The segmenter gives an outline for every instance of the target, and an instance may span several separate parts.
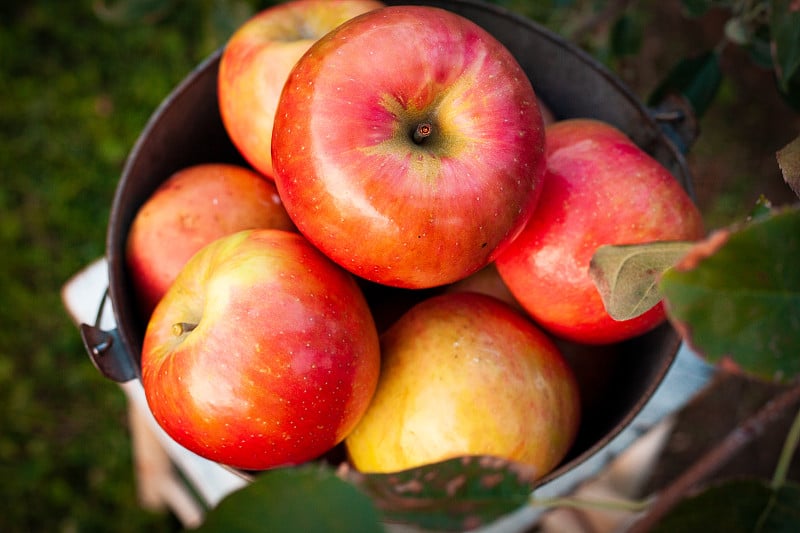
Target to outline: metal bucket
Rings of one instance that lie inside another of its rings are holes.
[[[140,356],[145,324],[138,311],[124,257],[127,234],[138,209],[165,179],[177,170],[202,162],[228,162],[246,164],[226,135],[216,104],[217,69],[221,50],[216,52],[190,73],[156,109],[129,155],[113,200],[107,234],[108,293],[117,323],[116,330],[104,331],[95,325],[82,325],[81,332],[88,353],[99,370],[111,380],[121,382],[140,378]],[[558,118],[591,117],[608,122],[623,131],[670,170],[676,179],[692,194],[690,175],[683,157],[671,139],[672,126],[656,119],[654,111],[644,106],[617,77],[584,52],[536,23],[495,6],[468,0],[412,2],[446,8],[475,21],[496,36],[514,54],[530,78],[537,93]],[[601,449],[630,423],[658,387],[677,354],[681,339],[668,323],[631,341],[601,348],[562,344],[566,355],[581,368],[577,369],[585,394],[583,426],[572,450],[559,467],[537,483],[544,484],[571,470]],[[386,296],[388,290],[366,284],[367,300],[376,301]]]

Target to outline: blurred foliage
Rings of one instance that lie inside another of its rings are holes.
[[[800,518],[800,514],[797,510],[800,505],[800,487],[795,483],[788,483],[775,488],[760,480],[744,479],[713,486],[687,498],[668,516],[653,529],[653,533],[670,533],[678,531],[686,533],[693,533],[711,531],[725,531],[729,533],[747,533],[751,532],[772,533],[795,531]]]
[[[307,464],[298,467],[280,468],[271,470],[261,474],[244,490],[233,492],[208,513],[203,524],[197,529],[198,533],[256,533],[278,531],[312,533],[381,533],[385,530],[380,523],[380,515],[369,496],[352,484],[342,479],[327,465]]]
[[[226,39],[232,30],[251,13],[274,2],[237,0],[37,0],[0,3],[0,73],[4,89],[0,105],[0,255],[0,292],[4,299],[0,311],[0,479],[0,531],[173,531],[180,527],[172,516],[145,512],[137,505],[124,395],[88,363],[75,326],[62,307],[59,290],[74,273],[104,253],[106,222],[114,189],[128,152],[151,113],[179,80]],[[646,2],[621,11],[627,2],[591,0],[493,0],[497,3],[556,29],[613,68],[623,71],[629,59],[639,53],[649,20]],[[750,176],[733,176],[735,184],[719,200],[724,214],[752,201],[743,197]],[[723,80],[716,101],[737,102],[736,88]],[[763,27],[752,41],[752,56],[765,60]],[[794,65],[790,54],[785,64]]]
[[[0,270],[0,325],[0,409],[2,424],[0,438],[0,531],[163,531],[176,529],[173,517],[143,512],[136,504],[124,395],[89,365],[75,328],[60,302],[60,289],[70,276],[104,253],[105,226],[116,182],[128,151],[151,113],[172,87],[217,43],[210,43],[196,21],[205,20],[204,5],[183,1],[154,24],[134,24],[121,28],[99,20],[92,0],[71,2],[45,1],[4,3],[0,10],[0,73],[4,88],[0,106],[0,162],[0,252],[3,266]]]
[[[800,208],[796,206],[761,215],[738,227],[719,230],[687,251],[683,258],[661,276],[658,286],[665,301],[669,318],[695,351],[710,362],[734,368],[767,381],[792,383],[800,377],[800,325],[796,312],[800,306]]]

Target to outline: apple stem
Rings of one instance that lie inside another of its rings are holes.
[[[190,332],[196,328],[197,324],[183,322],[179,322],[172,325],[172,331],[175,336],[179,336],[184,334]]]
[[[426,138],[432,134],[433,128],[432,124],[428,122],[423,122],[417,125],[413,133],[413,141],[417,144],[422,144]]]

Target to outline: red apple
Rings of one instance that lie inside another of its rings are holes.
[[[557,121],[554,112],[539,98],[538,103],[542,116],[545,127]]]
[[[294,0],[264,9],[249,19],[233,33],[221,55],[218,76],[218,103],[223,123],[233,143],[252,166],[267,177],[272,177],[271,138],[276,106],[285,81],[294,64],[317,39],[347,20],[361,13],[383,6],[381,2],[370,0]]]
[[[378,283],[405,288],[426,288],[457,281],[487,265],[504,245],[518,234],[536,204],[544,165],[543,122],[532,85],[511,53],[486,31],[464,17],[442,9],[423,6],[395,6],[375,10],[348,21],[316,42],[296,65],[288,79],[278,105],[272,145],[276,184],[288,211],[300,231],[333,260],[359,276]]]
[[[126,243],[126,262],[143,316],[148,317],[188,259],[204,245],[222,236],[245,229],[260,228],[295,229],[285,210],[274,184],[251,170],[237,165],[205,163],[188,167],[177,172],[163,182],[138,211],[131,225]]]
[[[685,190],[663,166],[631,141],[624,133],[608,124],[591,119],[573,119],[555,123],[547,127],[547,171],[538,208],[522,233],[496,260],[499,273],[516,298],[538,323],[558,336],[580,343],[595,344],[614,343],[646,332],[666,320],[662,304],[633,319],[618,322],[610,317],[589,274],[589,263],[596,249],[601,245],[642,243],[655,241],[696,240],[704,233],[701,214]]]
[[[190,450],[215,462],[250,470],[297,464],[320,456],[343,440],[366,410],[377,384],[380,362],[378,335],[368,307],[353,277],[324,256],[297,233],[266,229],[238,232],[208,244],[189,261],[153,313],[144,337],[141,366],[144,390],[155,419],[172,438]]]
[[[577,434],[580,420],[580,399],[575,377],[553,342],[524,315],[498,299],[481,293],[460,292],[435,296],[417,304],[381,336],[382,364],[381,376],[372,403],[356,427],[345,440],[346,449],[355,468],[363,472],[393,472],[465,455],[492,455],[525,463],[534,467],[537,477],[547,474],[565,457]]]

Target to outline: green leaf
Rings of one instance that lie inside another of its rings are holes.
[[[651,531],[655,533],[706,533],[714,531],[723,531],[727,533],[789,533],[800,531],[800,484],[788,483],[776,489],[772,489],[769,484],[761,480],[732,480],[710,487],[696,496],[685,499],[671,510]]]
[[[299,467],[271,470],[259,474],[252,483],[229,495],[207,514],[205,521],[198,530],[203,533],[261,533],[267,531],[295,531],[307,533],[356,532],[375,533],[384,531],[379,514],[368,497],[351,484],[337,477],[331,469],[317,464],[311,464]]]
[[[370,496],[388,521],[417,525],[423,528],[441,531],[463,531],[487,524],[511,512],[528,503],[536,479],[534,469],[524,465],[489,456],[459,458],[391,474],[361,474],[351,470],[346,476]]]
[[[682,0],[683,9],[689,17],[699,17],[705,14],[712,6],[712,0]]]
[[[599,291],[607,312],[615,320],[628,320],[643,314],[661,301],[661,297],[657,283],[659,278],[664,271],[676,264],[691,247],[691,242],[653,242],[633,245],[607,245],[598,247],[590,262],[589,273]]]
[[[772,216],[755,218],[742,227],[719,230],[697,245],[672,269],[664,273],[659,284],[670,320],[692,347],[712,362],[724,362],[749,374],[765,379],[790,380],[800,372],[800,205],[774,211]]]
[[[626,13],[617,19],[612,27],[610,37],[611,52],[614,56],[618,57],[634,55],[641,49],[643,38],[642,27],[639,21],[630,15]]]
[[[717,94],[722,81],[722,72],[719,61],[719,54],[715,51],[709,51],[698,56],[684,59],[674,66],[659,84],[648,99],[649,104],[654,106],[663,101],[668,94],[675,93],[683,95],[691,104],[698,118],[702,116],[713,101]]]
[[[770,29],[773,41],[775,69],[779,88],[782,92],[788,94],[795,90],[800,89],[800,7],[795,0],[771,0]]]
[[[772,70],[774,65],[772,60],[771,39],[769,28],[767,25],[759,25],[754,30],[749,43],[745,47],[751,60],[756,65],[764,69]]]
[[[800,136],[799,136],[777,152],[776,156],[779,167],[786,182],[799,198],[800,196]]]

